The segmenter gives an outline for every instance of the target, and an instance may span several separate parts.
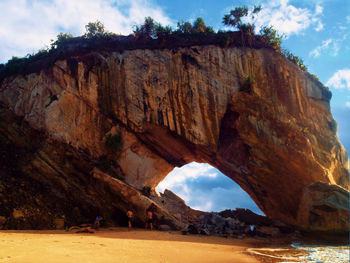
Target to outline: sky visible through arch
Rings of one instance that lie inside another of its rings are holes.
[[[99,20],[103,22],[107,30],[117,33],[130,34],[134,25],[142,23],[145,16],[150,16],[164,25],[172,25],[174,28],[179,20],[193,21],[198,17],[203,17],[207,25],[213,26],[215,30],[225,29],[221,22],[224,15],[237,6],[261,4],[263,8],[260,14],[255,21],[256,25],[272,25],[282,34],[288,35],[281,45],[303,59],[308,68],[310,73],[317,75],[323,83],[331,89],[333,96],[331,103],[331,109],[334,117],[338,124],[338,137],[348,151],[350,150],[350,23],[350,0],[265,0],[261,1],[251,0],[178,0],[174,1],[164,0],[18,0],[0,0],[0,63],[4,63],[13,56],[24,56],[29,53],[35,52],[50,45],[50,40],[55,38],[61,32],[68,32],[75,36],[83,34],[85,30],[84,26],[89,22]],[[183,184],[188,187],[199,186],[207,187],[208,181],[212,187],[207,188],[207,194],[199,195],[199,199],[215,192],[215,185],[221,184],[221,176],[213,177],[209,168],[201,176],[193,177],[188,171],[184,170],[185,178]],[[198,165],[196,169],[200,172],[206,169],[205,165]],[[194,206],[205,208],[206,202]]]
[[[165,189],[169,189],[179,196],[192,208],[204,211],[221,211],[226,209],[247,208],[258,214],[263,214],[257,206],[243,189],[231,179],[224,175],[217,169],[208,164],[192,162],[179,168],[175,168],[172,172],[168,174],[166,178],[157,186],[157,190],[163,193]]]

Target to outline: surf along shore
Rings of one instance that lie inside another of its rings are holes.
[[[83,262],[104,263],[115,262],[150,263],[154,262],[171,263],[199,262],[204,263],[214,262],[218,263],[223,262],[280,262],[282,258],[263,256],[253,252],[262,248],[287,247],[287,242],[275,244],[269,241],[249,238],[243,239],[235,239],[211,236],[189,235],[183,235],[176,231],[166,232],[135,229],[129,232],[126,228],[110,228],[98,230],[94,233],[73,233],[62,230],[14,230],[0,231],[0,262],[33,263],[56,263]]]

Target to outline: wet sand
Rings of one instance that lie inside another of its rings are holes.
[[[0,231],[0,262],[33,263],[67,263],[71,262],[100,263],[119,262],[146,263],[178,263],[195,262],[206,263],[213,262],[217,263],[224,262],[251,263],[258,262],[263,262],[257,257],[245,251],[249,248],[260,246],[260,241],[252,239],[242,239],[244,240],[209,236],[183,235],[177,232],[145,231],[147,230],[136,229],[130,232],[125,228],[115,228],[111,229],[102,229],[92,234],[86,233],[72,233],[58,230],[54,231]]]

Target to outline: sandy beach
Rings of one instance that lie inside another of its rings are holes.
[[[254,240],[250,239],[244,239],[244,240],[207,236],[182,235],[178,232],[147,231],[140,229],[136,229],[130,232],[125,228],[115,228],[113,229],[102,229],[92,234],[86,233],[72,233],[64,231],[26,231],[22,230],[12,231],[0,231],[0,262],[33,263],[67,263],[71,262],[102,263],[117,262],[148,263],[157,262],[161,263],[196,262],[206,263],[213,262],[217,263],[224,262],[261,262],[245,252],[248,248],[253,246]]]

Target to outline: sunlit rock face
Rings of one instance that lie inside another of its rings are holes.
[[[328,89],[272,50],[254,49],[222,48],[215,46],[198,46],[190,48],[181,48],[170,50],[133,50],[120,53],[93,53],[56,62],[53,67],[25,76],[10,77],[1,83],[0,100],[3,105],[28,122],[31,127],[44,133],[49,139],[84,152],[89,158],[91,167],[86,168],[87,176],[98,159],[105,156],[125,182],[136,189],[141,189],[146,186],[154,189],[175,166],[181,166],[192,161],[209,163],[234,180],[247,192],[267,216],[310,230],[320,230],[319,226],[314,228],[311,220],[306,225],[299,207],[305,203],[302,199],[309,185],[316,182],[328,183],[349,190],[349,174],[347,153],[338,140],[336,134],[336,124],[330,112],[329,102],[331,95]],[[111,152],[106,145],[106,134],[121,134],[122,146],[118,152]],[[321,230],[326,230],[331,217],[327,217]],[[347,216],[339,212],[340,217]],[[349,231],[345,225],[343,231]]]

